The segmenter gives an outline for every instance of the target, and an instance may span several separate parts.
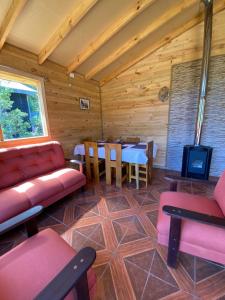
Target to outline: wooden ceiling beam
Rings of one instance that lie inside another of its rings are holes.
[[[0,50],[1,50],[9,34],[16,19],[19,15],[27,1],[28,0],[12,0],[9,8],[4,18],[0,27]]]
[[[166,35],[154,44],[149,47],[146,49],[136,57],[129,61],[125,64],[119,67],[107,76],[100,80],[100,86],[104,85],[124,72],[131,67],[136,64],[147,56],[154,53],[156,51],[184,33],[200,23],[204,20],[204,12],[202,12],[191,20],[182,26],[181,26],[175,30],[173,32]],[[215,2],[214,7],[214,15],[220,12],[225,9],[225,0],[220,0],[217,2]]]
[[[183,1],[175,6],[172,7],[155,20],[152,22],[140,32],[133,36],[115,51],[111,54],[109,55],[98,64],[91,69],[85,76],[87,80],[91,78],[105,68],[111,64],[124,54],[130,50],[142,41],[151,34],[180,14],[185,10],[191,7],[199,1],[197,0],[192,0],[186,1],[188,0],[184,1]]]
[[[67,68],[69,73],[77,69],[79,65],[80,65],[85,61],[92,55],[111,38],[127,24],[132,21],[135,17],[145,10],[148,7],[153,4],[156,0],[142,0],[136,2],[138,3],[134,6],[121,17],[114,23],[102,33],[92,42],[89,45],[86,49],[74,58]]]
[[[38,60],[39,64],[42,64],[52,53],[62,41],[70,32],[81,20],[97,2],[99,0],[86,0],[81,2],[79,5],[76,4],[74,9],[73,10],[63,21],[58,28],[50,38],[45,46],[43,47],[38,56]]]

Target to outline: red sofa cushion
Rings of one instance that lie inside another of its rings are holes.
[[[223,212],[224,216],[225,214],[225,171],[220,178],[215,188],[214,192],[214,196],[218,204]]]
[[[56,169],[62,168],[65,164],[64,155],[61,145],[57,142],[50,142],[46,143],[10,148],[0,149],[0,172],[1,176],[0,185],[0,189],[12,186],[17,184],[28,179],[47,173]]]
[[[158,242],[164,244],[168,244],[169,233],[170,225],[170,217],[163,213],[162,208],[165,205],[170,205],[194,211],[211,215],[219,217],[224,218],[224,216],[220,208],[215,200],[206,198],[206,197],[184,193],[178,192],[165,192],[161,194],[160,200],[160,204],[157,227],[158,233]],[[181,243],[183,251],[185,251],[185,245],[189,244],[197,246],[201,248],[224,252],[225,246],[225,230],[221,228],[215,226],[211,226],[197,222],[189,220],[182,220],[181,235]]]
[[[30,187],[24,191],[27,195],[31,204],[34,205],[38,204],[59,193],[77,184],[82,181],[85,181],[85,175],[76,170],[68,168],[64,168],[59,170],[54,171],[42,176],[33,179],[21,184],[21,186],[25,186],[30,184]]]
[[[85,175],[76,170],[68,168],[64,168],[49,173],[45,175],[41,176],[28,180],[13,187],[0,191],[0,223],[35,205],[47,200],[52,197],[53,197],[59,193],[71,188],[72,187],[84,182],[85,184]]]
[[[20,191],[22,190],[18,187],[13,187],[8,189],[0,191],[0,223],[30,208],[31,204],[26,194]]]
[[[1,300],[17,299],[18,300],[29,300],[34,298],[64,267],[74,256],[75,252],[57,233],[50,229],[47,229],[40,232],[36,235],[30,238],[6,254],[0,257],[0,296]],[[89,290],[93,291],[96,280],[94,272],[90,269],[88,273]],[[65,299],[76,299],[71,293]]]

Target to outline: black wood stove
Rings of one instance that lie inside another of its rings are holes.
[[[199,179],[203,179],[207,180],[209,176],[210,166],[212,154],[212,150],[214,150],[210,147],[204,146],[185,145],[187,146],[184,146],[183,155],[182,170],[181,175],[184,177],[189,177]]]
[[[198,100],[198,106],[197,119],[195,128],[195,138],[194,145],[188,145],[184,146],[183,155],[182,170],[181,175],[184,177],[188,177],[202,179],[208,179],[209,175],[212,152],[213,149],[210,147],[200,145],[201,135],[204,116],[208,82],[209,64],[211,48],[212,30],[213,3],[213,0],[202,0],[205,5],[204,37],[203,54],[201,73],[201,78],[199,95]]]

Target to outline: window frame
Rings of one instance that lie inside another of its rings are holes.
[[[6,66],[0,65],[0,78],[5,78],[5,79],[17,81],[21,83],[32,84],[37,88],[40,110],[41,119],[43,128],[44,135],[40,136],[32,137],[21,138],[9,139],[4,139],[3,132],[2,134],[0,125],[0,147],[19,145],[34,143],[42,142],[51,140],[49,124],[48,117],[47,105],[46,101],[45,92],[44,78],[39,76],[35,75],[22,71]]]

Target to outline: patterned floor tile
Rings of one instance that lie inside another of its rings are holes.
[[[138,216],[127,216],[129,217],[125,217],[113,220],[113,225],[118,243],[122,244],[141,239],[146,237],[146,233],[143,227],[137,217]]]
[[[101,265],[94,268],[94,270],[97,276],[97,283],[95,300],[101,300],[105,299],[110,300],[115,300],[117,299],[114,285],[110,268],[109,264],[104,264],[106,265]]]
[[[210,262],[206,260],[199,258],[195,257],[196,263],[196,279],[195,277],[196,282],[198,282],[218,273],[225,270],[224,267],[224,266],[216,264],[217,263]]]
[[[148,273],[151,267],[154,255],[155,250],[150,250],[148,251],[142,252],[125,258],[125,261],[129,262],[135,265],[141,269],[142,269]]]
[[[172,294],[178,291],[178,288],[175,287],[167,283],[152,275],[150,275],[148,279],[147,283],[144,290],[142,299],[145,300],[153,300],[160,299],[167,296]]]
[[[157,251],[155,251],[153,260],[152,265],[150,271],[151,274],[172,285],[178,288],[177,284],[175,280],[171,274],[165,263],[160,256]]]
[[[130,205],[125,196],[117,195],[116,196],[106,197],[105,199],[108,209],[109,212],[121,211],[122,210],[129,209],[130,207]]]
[[[157,208],[160,194],[169,189],[169,183],[164,178],[169,172],[164,170],[154,169],[152,184],[147,188],[141,183],[141,189],[137,191],[134,179],[131,183],[124,183],[123,188],[116,188],[115,184],[106,186],[104,179],[99,185],[90,184],[83,190],[78,191],[66,197],[47,209],[38,220],[39,229],[51,228],[56,231],[77,251],[86,246],[91,246],[98,252],[94,267],[97,278],[97,286],[95,300],[152,300],[174,300],[225,299],[225,267],[181,252],[179,256],[179,267],[175,270],[168,268],[165,261],[167,251],[167,247],[159,247],[155,238],[150,235],[156,226],[158,213]],[[6,235],[0,241],[0,255],[26,239],[25,230],[21,228]],[[194,182],[187,182],[178,185],[179,191],[209,195],[213,193],[214,184],[207,183],[201,184]]]
[[[147,212],[146,214],[150,221],[154,226],[156,229],[158,215],[158,211],[154,211],[150,212]]]
[[[157,202],[157,201],[151,193],[152,192],[146,191],[138,191],[140,192],[135,192],[133,195],[133,196],[140,206],[146,205],[149,204],[153,204]]]
[[[74,229],[72,233],[72,244],[74,249],[79,249],[79,250],[84,247],[92,247],[97,251],[102,250],[106,247],[103,233],[101,224],[93,224],[95,225],[91,225],[78,228]]]
[[[147,273],[142,269],[133,264],[128,261],[125,262],[125,263],[128,274],[129,277],[133,288],[134,294],[135,292],[136,299],[141,299],[148,277],[148,273]]]

